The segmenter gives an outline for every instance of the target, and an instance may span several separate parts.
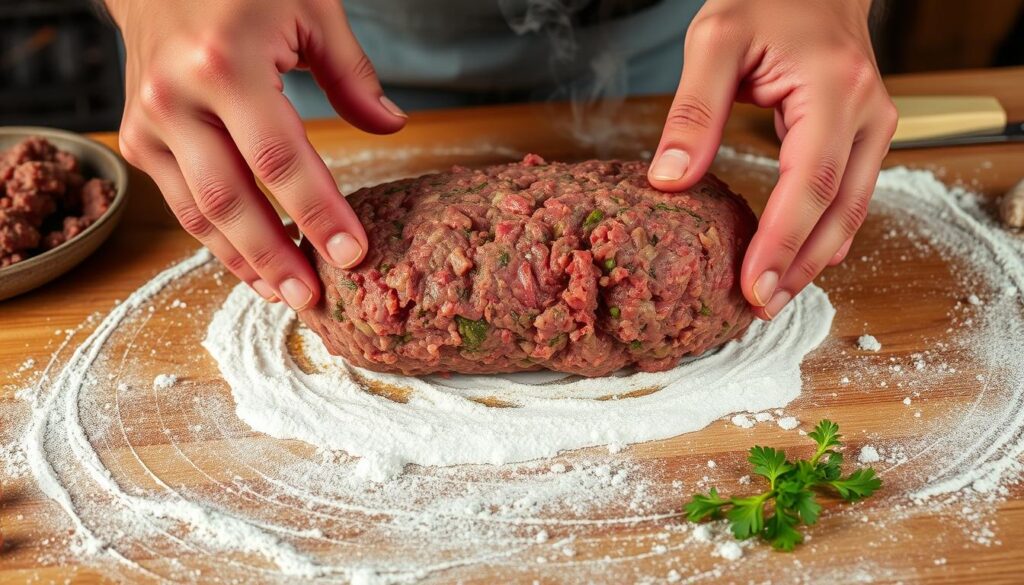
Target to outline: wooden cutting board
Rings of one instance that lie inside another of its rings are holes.
[[[839,309],[829,340],[804,363],[804,394],[786,410],[809,426],[824,416],[839,421],[853,446],[929,432],[921,425],[972,399],[978,389],[971,370],[964,370],[909,409],[902,406],[903,388],[840,382],[849,370],[843,365],[866,326],[884,343],[877,364],[927,350],[923,340],[943,335],[953,299],[941,293],[953,284],[949,264],[938,255],[910,263],[899,261],[913,246],[886,240],[893,227],[883,217],[872,215],[850,253],[851,263],[868,256],[900,267],[899,280],[912,285],[913,304],[886,292],[894,277],[861,267],[830,270],[821,283]],[[413,114],[407,129],[395,136],[366,136],[337,120],[309,122],[310,140],[322,153],[341,163],[334,169],[343,184],[356,185],[459,163],[470,165],[507,160],[516,152],[537,152],[551,160],[633,156],[655,146],[669,99],[658,97],[630,101],[615,124],[630,131],[610,149],[581,144],[552,120],[567,119],[564,105],[525,105]],[[1019,582],[1024,565],[1024,490],[1013,488],[994,516],[995,543],[983,546],[965,539],[956,517],[922,515],[902,522],[888,534],[885,522],[896,500],[883,497],[860,508],[872,528],[864,529],[860,514],[844,514],[830,506],[819,525],[810,530],[813,544],[788,555],[758,549],[747,554],[758,556],[719,576],[726,581],[766,580],[789,581],[804,575],[826,576],[829,565],[836,567],[832,580],[854,579],[858,567],[873,568],[883,581]],[[72,329],[93,313],[103,314],[163,268],[195,251],[196,244],[177,226],[149,179],[136,172],[132,177],[130,208],[114,237],[92,258],[57,282],[24,296],[0,304],[0,374],[0,402],[13,404],[20,379],[16,372],[27,357],[44,360],[57,348],[56,330]],[[61,563],[56,536],[43,517],[61,512],[36,490],[30,477],[0,478],[0,530],[6,542],[0,553],[0,582],[51,581],[104,582],[113,576],[88,566]],[[703,461],[715,459],[720,482],[747,474],[743,451],[755,443],[799,448],[807,439],[769,424],[744,430],[721,421],[698,433],[625,449],[623,457],[664,463],[665,470],[690,480]],[[885,164],[934,169],[945,182],[961,182],[990,199],[999,196],[1024,175],[1024,145],[997,145],[891,153]],[[1012,120],[1024,118],[1024,68],[898,77],[886,80],[893,94],[985,94],[999,97]],[[746,152],[775,156],[778,150],[770,115],[746,106],[736,106],[723,142]],[[438,582],[558,581],[558,570],[527,564],[518,567],[472,566],[433,576]],[[587,534],[587,548],[596,558],[638,545],[653,527],[627,526]],[[762,176],[723,164],[716,170],[759,211],[771,186]],[[195,330],[170,328],[167,349],[149,368],[155,373],[202,350],[194,346]],[[613,569],[591,576],[595,580],[631,581],[645,575],[664,577],[665,555],[637,556],[626,572]],[[690,568],[709,569],[721,560],[685,549],[672,552]],[[162,437],[155,428],[146,440],[159,464]],[[178,294],[188,304],[203,305],[204,294],[195,289]],[[0,419],[0,438],[6,439],[18,422]],[[358,154],[368,148],[376,152],[373,165],[360,164]],[[188,474],[188,470],[175,469],[169,453],[167,474]],[[97,138],[116,148],[116,136],[104,133]],[[885,486],[893,494],[901,488],[898,478]],[[169,423],[183,428],[189,421],[182,417]],[[153,558],[146,562],[158,566],[167,559]],[[268,438],[252,436],[254,445]]]

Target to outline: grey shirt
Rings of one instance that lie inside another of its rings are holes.
[[[451,107],[504,99],[568,99],[588,101],[600,98],[674,92],[680,76],[684,33],[703,0],[346,0],[344,6],[354,32],[375,67],[388,95],[405,109]],[[303,117],[321,117],[333,115],[331,107],[307,74],[286,75],[285,91]],[[570,6],[571,15],[552,8]]]

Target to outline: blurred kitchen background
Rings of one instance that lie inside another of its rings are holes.
[[[116,130],[124,103],[117,32],[89,0],[0,0],[0,125],[46,125],[81,131]],[[892,73],[1024,65],[1024,0],[886,0],[873,32],[881,72]]]

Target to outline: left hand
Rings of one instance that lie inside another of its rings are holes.
[[[708,170],[721,140],[723,128],[734,100],[775,108],[775,128],[782,142],[779,179],[771,194],[744,259],[740,280],[742,291],[761,319],[771,319],[827,266],[839,263],[849,250],[854,235],[865,218],[880,167],[896,127],[897,113],[882,83],[873,54],[867,22],[870,0],[708,0],[691,24],[686,36],[683,73],[648,177],[653,186],[664,191],[682,191],[697,182]]]

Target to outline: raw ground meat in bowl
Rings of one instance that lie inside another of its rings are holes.
[[[643,162],[593,161],[578,163],[548,163],[534,154],[520,162],[477,169],[454,167],[450,172],[397,181],[360,190],[348,198],[370,235],[367,259],[352,271],[334,268],[305,243],[325,287],[321,303],[299,315],[321,337],[329,351],[363,368],[412,375],[436,373],[495,373],[548,369],[586,376],[602,376],[628,366],[647,371],[670,370],[683,356],[699,355],[742,334],[752,320],[752,312],[738,289],[738,269],[757,222],[747,203],[711,174],[683,193],[662,193],[649,186]]]

